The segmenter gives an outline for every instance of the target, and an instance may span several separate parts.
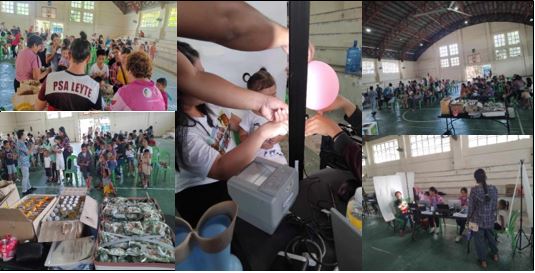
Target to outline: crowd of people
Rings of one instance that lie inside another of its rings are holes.
[[[525,81],[518,75],[508,78],[502,75],[484,78],[482,77],[477,77],[465,83],[448,79],[433,80],[433,76],[424,77],[419,81],[414,80],[406,82],[400,81],[398,85],[394,87],[390,82],[387,87],[383,88],[378,84],[374,87],[370,86],[367,92],[363,93],[364,99],[364,104],[368,104],[371,108],[372,115],[374,118],[378,110],[393,108],[395,100],[399,101],[401,108],[415,110],[421,107],[422,103],[429,106],[447,96],[452,95],[459,95],[461,98],[474,99],[484,102],[491,100],[498,101],[505,101],[509,104],[516,102],[519,107],[526,108],[532,107],[531,99],[533,96],[533,83],[532,79],[528,77]]]
[[[0,33],[16,39],[9,38],[9,44],[18,43],[15,47],[11,46],[12,55],[15,60],[16,74],[13,85],[16,93],[22,82],[40,82],[41,86],[37,100],[34,106],[34,110],[53,110],[78,111],[101,110],[124,111],[166,111],[168,103],[167,78],[159,78],[155,82],[151,80],[153,73],[153,61],[157,53],[157,42],[147,43],[138,38],[131,39],[130,37],[114,39],[93,33],[90,38],[83,30],[78,37],[71,35],[62,37],[63,33],[33,32],[33,26],[22,35],[19,27],[16,36],[4,31]]]
[[[525,80],[520,76],[515,74],[511,78],[507,78],[503,75],[486,78],[477,77],[466,83],[462,83],[461,86],[460,97],[464,98],[475,99],[485,102],[490,100],[499,101],[503,101],[510,105],[514,103],[517,103],[519,107],[526,109],[532,108],[531,99],[533,96],[533,81],[529,76]]]
[[[474,238],[477,256],[482,267],[486,268],[488,253],[494,261],[498,261],[498,253],[496,237],[495,233],[504,231],[508,224],[509,220],[507,216],[509,211],[509,202],[503,199],[498,199],[498,192],[496,187],[487,183],[487,175],[483,169],[477,169],[474,173],[474,178],[477,184],[471,188],[469,193],[467,187],[462,187],[457,198],[459,205],[458,210],[465,213],[466,218],[460,217],[455,219],[458,227],[455,241],[459,242],[466,238]],[[423,217],[423,222],[418,222],[409,209],[409,204],[408,200],[404,198],[401,192],[397,191],[394,195],[393,205],[396,213],[396,217],[402,223],[400,229],[400,235],[403,236],[407,225],[418,225],[427,227],[428,231],[436,237],[439,232],[440,220],[439,216],[435,214]],[[435,187],[431,187],[426,191],[422,191],[415,187],[418,203],[428,206],[431,211],[437,211],[437,206],[443,204],[447,204],[444,199],[445,194],[438,191]],[[471,236],[465,236],[467,229]]]
[[[2,146],[0,150],[0,156],[2,175],[2,179],[17,181],[21,180],[23,196],[36,190],[29,181],[29,169],[35,170],[42,168],[46,177],[46,184],[63,186],[69,183],[74,184],[74,177],[67,178],[66,170],[74,170],[74,175],[78,175],[78,168],[88,190],[92,190],[92,182],[93,178],[97,178],[99,182],[93,185],[95,189],[103,190],[104,195],[115,194],[113,184],[117,181],[121,181],[121,176],[138,176],[141,182],[140,186],[146,189],[150,186],[152,167],[153,147],[157,145],[154,138],[152,126],[145,130],[115,133],[95,131],[94,133],[83,134],[80,152],[73,156],[73,148],[64,127],[60,127],[57,133],[53,128],[42,133],[38,132],[36,137],[31,133],[24,134],[23,130],[7,134],[6,139],[0,139]]]

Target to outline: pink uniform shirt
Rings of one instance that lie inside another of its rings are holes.
[[[165,107],[165,103],[161,93],[152,81],[137,80],[120,88],[112,99],[111,111],[166,111]]]

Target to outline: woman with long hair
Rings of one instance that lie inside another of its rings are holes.
[[[498,261],[498,250],[496,244],[496,240],[493,234],[494,223],[495,223],[497,216],[497,189],[495,186],[487,184],[487,177],[485,171],[482,169],[477,169],[474,173],[474,177],[477,183],[470,191],[468,206],[468,215],[469,227],[473,234],[473,237],[475,241],[476,252],[481,266],[486,269],[487,265],[488,250],[490,247],[490,254],[494,261]]]

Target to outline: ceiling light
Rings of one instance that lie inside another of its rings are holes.
[[[418,44],[421,46],[419,47],[423,47],[423,43]]]
[[[371,31],[371,29],[370,28],[366,28],[366,32],[370,33]]]
[[[532,18],[530,18],[529,21],[532,22],[535,20]]]
[[[454,11],[458,11],[459,8],[456,6],[455,8],[454,6]]]
[[[468,20],[465,20],[464,23],[465,24],[467,25],[469,23]]]

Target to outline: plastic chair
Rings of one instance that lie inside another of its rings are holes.
[[[75,163],[77,159],[77,156],[73,155],[72,155],[67,158],[66,167],[67,167],[65,171],[64,172],[65,179],[67,179],[67,175],[72,175],[72,176],[76,182],[76,185],[78,185],[78,172],[77,163]],[[71,182],[72,184],[72,179]]]
[[[164,180],[162,181],[165,181],[167,174],[168,171],[170,167],[170,163],[171,159],[169,152],[168,152],[164,150],[159,154],[159,160],[158,165],[159,163],[159,168],[163,170],[164,176]],[[156,178],[158,179],[158,175]]]
[[[159,158],[160,152],[158,147],[154,146],[153,148],[152,146],[152,151],[153,151],[151,159],[151,165],[153,170],[154,171],[150,174],[153,175],[157,178],[158,177],[159,169]]]
[[[511,213],[511,215],[508,223],[506,228],[506,232],[509,236],[511,239],[511,243],[512,249],[515,249],[516,247],[515,232],[516,222],[519,216],[519,211],[517,210],[513,210]]]

